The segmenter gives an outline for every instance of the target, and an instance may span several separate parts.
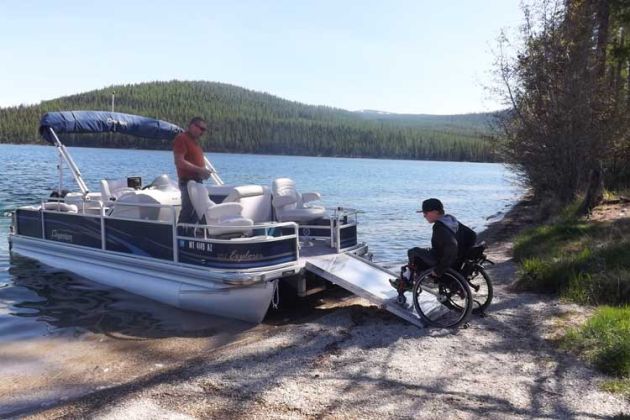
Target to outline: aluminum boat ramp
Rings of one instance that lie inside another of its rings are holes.
[[[302,257],[305,261],[304,269],[349,291],[369,301],[399,317],[419,327],[425,327],[413,308],[410,297],[407,304],[403,305],[397,303],[398,292],[390,286],[389,279],[395,278],[399,275],[366,259],[350,253],[340,253],[338,254]]]

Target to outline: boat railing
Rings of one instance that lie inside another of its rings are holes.
[[[256,246],[256,244],[270,243],[289,240],[294,242],[295,261],[299,260],[299,235],[298,224],[293,222],[266,222],[247,226],[233,226],[202,224],[195,224],[181,223],[173,225],[174,242],[181,241],[185,241],[188,247],[204,249],[214,244],[249,245]],[[219,230],[222,231],[230,231],[221,235],[211,235],[210,232]],[[179,258],[178,254],[175,258]]]
[[[208,233],[213,230],[224,230],[229,229],[230,232],[238,232],[249,233],[254,231],[257,237],[264,236],[278,236],[278,229],[287,228],[292,230],[291,235],[297,235],[298,231],[298,225],[294,222],[264,222],[246,226],[231,226],[195,223],[194,224],[184,223],[177,223],[177,206],[165,204],[139,203],[123,203],[122,202],[114,204],[118,206],[141,207],[162,209],[165,208],[171,211],[170,221],[132,218],[128,218],[103,214],[103,217],[122,220],[150,222],[173,225],[175,230],[178,227],[192,229],[194,235],[175,235],[178,236],[191,236],[200,239],[199,234],[203,239],[214,240],[223,242],[237,240],[257,239],[256,238],[240,237],[235,237],[227,239],[214,238]],[[109,207],[102,206],[103,211]],[[287,236],[287,233],[281,236]]]
[[[85,210],[98,210],[99,213],[108,208],[103,203],[100,199],[96,200],[90,199],[89,196],[86,200],[85,196],[79,201],[80,205],[79,207],[75,202],[68,203],[65,197],[57,197],[51,196],[45,200],[41,200],[40,205],[43,210],[64,213],[60,208],[54,209],[54,206],[50,206],[50,203],[65,204],[77,205],[77,210],[80,208],[79,214],[88,214]],[[86,205],[91,207],[86,207]]]
[[[358,215],[364,212],[353,208],[338,206],[340,207],[326,208],[333,213],[331,217],[334,233],[331,239],[331,247],[335,248],[338,253],[355,246],[356,245],[357,235]]]
[[[178,237],[183,237],[208,240],[214,240],[219,242],[248,241],[263,241],[265,237],[290,237],[298,235],[298,224],[294,222],[267,222],[246,226],[232,226],[208,224],[198,224],[180,223],[176,224],[184,234],[179,234]],[[229,230],[229,233],[218,235],[211,235],[210,232],[220,230]],[[235,236],[241,233],[241,236]]]
[[[212,248],[212,244],[230,244],[247,246],[249,244],[269,243],[290,240],[295,242],[294,246],[296,254],[296,261],[299,257],[299,229],[298,224],[291,222],[266,222],[245,226],[228,226],[222,225],[177,223],[177,210],[179,206],[164,204],[111,202],[118,207],[128,206],[133,207],[155,209],[159,211],[166,209],[171,214],[161,220],[131,217],[123,217],[106,213],[111,207],[107,206],[101,201],[93,201],[98,204],[98,214],[68,212],[49,205],[47,209],[45,203],[63,203],[63,198],[53,197],[42,202],[39,209],[33,208],[28,210],[38,210],[44,213],[49,213],[100,219],[100,248],[107,251],[107,224],[108,220],[117,221],[143,223],[170,226],[172,239],[173,261],[180,262],[180,247],[181,243],[201,249]],[[41,236],[45,239],[46,225],[45,217],[41,216]],[[230,231],[220,235],[213,235],[209,232],[223,231]]]
[[[363,213],[362,211],[356,209],[344,207],[327,207],[329,215],[327,218],[317,220],[305,223],[299,225],[299,234],[302,238],[319,240],[329,242],[329,246],[340,253],[356,247],[357,243],[357,236],[358,214]]]
[[[186,254],[185,260],[189,260],[193,253],[199,262],[207,258],[215,258],[218,249],[224,250],[229,248],[237,255],[236,249],[252,253],[254,249],[268,251],[270,247],[265,247],[264,243],[274,244],[278,254],[293,255],[285,260],[298,261],[301,241],[318,240],[326,243],[339,254],[359,246],[357,234],[357,218],[361,211],[351,208],[337,207],[329,208],[329,217],[304,224],[297,224],[293,222],[267,222],[246,226],[234,226],[203,224],[177,224],[178,206],[167,204],[111,202],[94,201],[84,204],[92,210],[76,213],[77,209],[62,208],[61,199],[52,198],[41,203],[42,216],[38,217],[31,213],[31,222],[34,215],[41,224],[36,233],[30,236],[67,242],[62,232],[69,226],[77,228],[77,238],[83,237],[81,244],[105,250],[134,254],[133,247],[137,247],[136,239],[150,249],[146,255],[182,263],[182,251]],[[54,218],[44,216],[51,213],[85,218],[75,222],[61,221],[58,216]],[[133,212],[126,211],[125,207],[136,208]],[[117,239],[122,236],[126,237],[124,241]],[[29,210],[40,210],[34,207]],[[149,242],[156,245],[145,245]],[[227,255],[222,251],[221,256]]]
[[[318,236],[305,233],[315,231],[323,226],[305,224],[299,225],[294,222],[268,222],[260,223],[250,226],[232,226],[204,224],[178,224],[176,219],[177,213],[176,206],[145,203],[116,203],[116,206],[129,206],[163,208],[170,208],[172,212],[172,220],[168,222],[147,220],[154,223],[171,224],[173,228],[174,248],[178,239],[192,239],[220,243],[239,241],[245,241],[249,243],[264,242],[272,242],[281,239],[295,238],[299,250],[299,239],[310,238],[330,240],[330,247],[339,252],[343,252],[356,246],[356,230],[358,223],[358,217],[363,211],[347,207],[327,207],[331,217],[327,221],[330,230],[328,236]],[[242,237],[234,236],[227,238],[225,234],[218,237],[208,232],[227,229],[234,234],[243,233]],[[124,218],[117,216],[116,219],[123,220],[139,220],[130,218]],[[180,236],[180,231],[191,232]]]

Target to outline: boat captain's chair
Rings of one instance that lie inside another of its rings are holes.
[[[242,205],[238,203],[226,203],[216,204],[209,198],[208,191],[204,185],[193,181],[189,181],[187,187],[190,199],[200,223],[205,220],[205,224],[213,226],[208,228],[208,234],[213,235],[220,235],[234,233],[246,234],[250,232],[243,229],[238,229],[238,227],[245,227],[254,225],[251,219],[242,217]]]
[[[271,193],[268,187],[257,185],[243,185],[234,187],[224,200],[223,203],[228,203],[233,202],[241,204],[243,208],[242,213],[243,217],[252,219],[256,223],[264,223],[272,221],[272,206]]]
[[[128,182],[126,178],[121,179],[104,179],[100,181],[101,193],[101,197],[104,203],[106,204],[111,201],[115,201],[123,195],[127,193],[135,191],[135,189],[128,187]]]
[[[277,221],[282,222],[292,221],[299,223],[306,223],[316,219],[324,217],[326,212],[324,207],[318,206],[304,205],[307,203],[321,199],[320,193],[314,192],[300,194],[297,190],[294,181],[288,178],[279,178],[274,180],[272,184],[273,206]]]

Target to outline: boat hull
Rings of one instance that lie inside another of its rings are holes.
[[[34,259],[48,266],[71,272],[88,279],[109,286],[114,287],[179,308],[256,323],[261,322],[265,315],[271,302],[276,283],[271,279],[279,277],[281,273],[291,272],[291,267],[281,267],[274,270],[254,272],[235,272],[217,271],[202,267],[195,267],[99,250],[16,235],[12,235],[10,239],[11,243],[11,252],[21,256]]]

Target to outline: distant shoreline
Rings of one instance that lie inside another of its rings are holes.
[[[459,160],[421,159],[408,159],[392,157],[360,156],[326,155],[321,154],[317,155],[286,154],[280,153],[257,153],[230,151],[222,151],[206,150],[205,154],[232,154],[258,156],[281,156],[304,157],[318,157],[327,158],[350,159],[365,159],[382,160],[432,162],[474,163],[503,164],[504,166],[507,162],[497,161],[485,161]],[[170,148],[139,148],[91,146],[67,145],[68,148],[104,149],[153,151],[170,151]],[[50,145],[42,143],[4,143],[0,142],[0,147],[5,146],[31,146],[54,147]]]

